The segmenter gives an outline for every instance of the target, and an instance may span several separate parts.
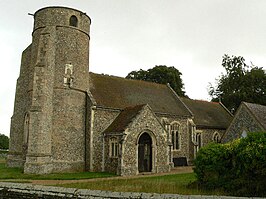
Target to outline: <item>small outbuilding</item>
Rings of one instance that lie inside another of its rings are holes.
[[[222,139],[222,142],[228,142],[238,138],[245,137],[246,137],[248,132],[257,132],[266,131],[266,106],[262,105],[244,102],[242,102],[237,111],[232,121]]]

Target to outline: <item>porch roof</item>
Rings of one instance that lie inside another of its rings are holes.
[[[117,133],[125,131],[128,125],[129,125],[142,109],[145,105],[138,105],[131,107],[127,107],[123,110],[121,112],[111,124],[105,131],[105,133],[113,133],[113,132]]]

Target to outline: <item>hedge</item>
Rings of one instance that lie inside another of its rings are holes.
[[[249,133],[246,138],[242,138],[226,144],[210,144],[200,149],[194,162],[195,167],[194,170],[199,184],[208,189],[221,189],[233,195],[240,196],[266,196],[266,191],[265,187],[266,181],[266,132],[259,133]]]

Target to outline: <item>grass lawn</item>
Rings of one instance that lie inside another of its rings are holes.
[[[159,193],[184,194],[185,195],[227,195],[223,192],[218,190],[214,191],[203,190],[197,187],[195,182],[196,178],[194,173],[186,173],[184,174],[175,174],[171,175],[146,177],[132,178],[106,179],[99,179],[88,182],[65,184],[56,185],[56,186],[76,188],[82,189],[101,190],[105,190],[123,192],[136,192]],[[45,175],[23,174],[22,169],[16,168],[7,168],[5,165],[5,160],[0,158],[0,180],[13,179],[18,179],[14,182],[30,182],[30,180],[75,180],[82,179],[103,178],[115,176],[114,174],[106,173],[85,172],[75,173],[49,174]]]
[[[0,164],[2,164],[6,162],[6,160],[5,159],[0,157]]]
[[[116,176],[114,174],[106,173],[98,172],[100,173],[94,172],[88,172],[70,173],[50,174],[45,175],[25,174],[23,173],[22,169],[18,168],[7,168],[5,164],[5,161],[0,159],[0,182],[2,178],[3,179],[17,179],[22,180],[20,179],[25,179],[30,180],[28,179],[35,180],[73,180],[82,179],[101,178]]]
[[[187,195],[225,195],[225,193],[216,190],[216,191],[201,190],[196,186],[191,184],[196,181],[195,173],[186,173],[184,174],[179,174],[160,176],[149,177],[131,178],[118,179],[106,180],[103,179],[91,182],[76,183],[59,185],[60,186],[70,188],[88,189],[95,190],[105,190],[121,192],[135,192],[158,193],[182,194]]]

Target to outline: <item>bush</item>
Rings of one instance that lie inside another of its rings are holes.
[[[241,196],[266,196],[266,191],[265,187],[266,181],[266,132],[262,133],[251,133],[245,138],[239,139],[227,144],[210,144],[200,149],[194,162],[195,166],[194,171],[196,174],[197,180],[199,184],[208,189],[222,189],[234,195]]]
[[[236,195],[259,196],[266,196],[266,191],[265,187],[266,183],[266,132],[262,133],[251,133],[245,138],[240,141],[238,145],[235,146],[234,151],[235,155],[233,158],[233,165],[232,165],[235,175],[235,179],[231,182],[232,186],[230,191],[235,190]]]
[[[194,169],[198,182],[206,188],[211,189],[221,188],[225,187],[228,181],[228,178],[232,178],[231,177],[230,165],[232,164],[232,150],[226,145],[219,144],[215,143],[212,143],[208,145],[207,146],[200,149],[194,162],[195,167]]]
[[[9,147],[9,139],[6,135],[2,134],[0,134],[0,149],[8,149]]]

